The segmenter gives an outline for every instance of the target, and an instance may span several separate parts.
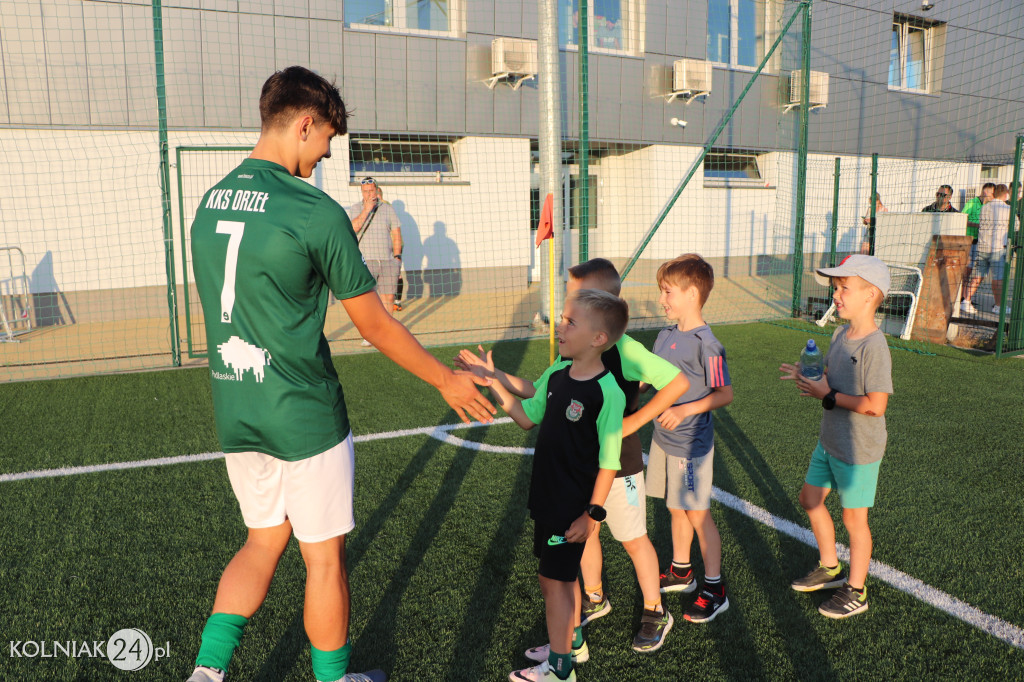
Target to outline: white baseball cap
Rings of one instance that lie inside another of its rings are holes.
[[[828,287],[831,277],[844,277],[857,276],[880,289],[883,295],[887,295],[890,285],[890,275],[888,267],[883,261],[874,256],[855,254],[846,257],[836,268],[823,268],[815,270],[815,278],[818,283]]]

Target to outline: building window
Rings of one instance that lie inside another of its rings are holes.
[[[770,45],[768,27],[773,24],[774,3],[761,0],[708,0],[707,31],[707,61],[729,66],[754,69],[759,65]]]
[[[889,88],[924,93],[935,92],[938,88],[938,74],[941,70],[942,54],[944,50],[945,25],[906,15],[895,14],[891,32],[888,82]]]
[[[346,27],[363,29],[392,30],[408,33],[455,35],[458,31],[455,13],[461,3],[457,0],[346,0],[344,6]]]
[[[706,156],[703,163],[704,177],[704,187],[770,187],[767,169],[768,153],[745,150],[711,150]]]
[[[349,139],[350,165],[350,179],[355,181],[367,175],[386,178],[419,179],[425,181],[438,181],[442,178],[458,178],[453,140],[445,138],[418,138],[414,136],[365,136],[352,134]]]
[[[588,4],[588,23],[590,38],[587,49],[592,51],[642,55],[644,50],[643,37],[643,27],[645,23],[643,13],[644,0],[592,0]],[[579,47],[579,0],[559,0],[559,16],[560,46],[565,47]]]

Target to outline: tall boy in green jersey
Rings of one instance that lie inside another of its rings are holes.
[[[574,616],[578,611],[574,597],[584,544],[605,517],[604,504],[619,466],[625,398],[614,377],[601,362],[601,354],[623,335],[628,321],[628,308],[624,300],[602,291],[583,290],[568,298],[557,333],[561,359],[543,373],[535,396],[520,403],[500,381],[492,381],[491,390],[508,414],[525,430],[540,424],[531,478],[528,506],[535,523],[534,554],[539,558],[539,580],[545,603],[547,628],[550,645],[548,657],[537,666],[512,672],[509,680],[533,682],[576,679],[571,650],[582,642],[581,629],[573,627]]]
[[[672,616],[662,605],[657,554],[647,534],[646,495],[639,428],[657,417],[687,391],[689,383],[677,367],[648,351],[641,343],[624,334],[619,340],[601,355],[602,362],[614,376],[626,399],[620,469],[609,492],[605,525],[615,539],[622,543],[633,564],[644,602],[640,625],[633,639],[633,650],[643,653],[654,652],[661,647],[674,622]],[[582,605],[573,625],[583,626],[611,612],[611,603],[604,590],[602,580],[603,556],[598,532],[587,539],[581,563],[585,597],[577,589],[575,599]],[[599,289],[617,296],[621,289],[621,279],[614,265],[606,259],[596,258],[570,267],[566,288],[569,295],[583,289]],[[489,354],[483,352],[480,358],[464,349],[455,360],[458,366],[498,379],[515,395],[522,398],[531,398],[537,390],[536,385],[495,368]],[[657,394],[643,406],[639,408],[640,382],[655,386]],[[585,638],[573,651],[574,661],[581,664],[589,659],[589,650]],[[540,662],[548,656],[548,644],[527,650],[526,657]]]
[[[872,256],[851,255],[835,268],[816,270],[816,278],[822,286],[831,283],[835,288],[833,297],[838,315],[849,323],[836,329],[825,358],[825,375],[816,381],[803,376],[796,365],[782,364],[783,380],[794,380],[802,395],[821,400],[823,412],[819,435],[800,494],[800,503],[807,512],[818,547],[820,563],[806,575],[792,582],[793,590],[807,592],[838,587],[833,596],[818,607],[821,614],[834,619],[845,618],[868,610],[866,582],[873,545],[867,514],[874,503],[879,470],[887,439],[885,414],[892,389],[890,352],[884,336],[875,323],[875,313],[891,287],[887,264]],[[833,488],[838,492],[843,512],[843,521],[850,538],[849,579],[844,579],[836,552],[834,523],[824,501]]]
[[[313,673],[319,681],[383,680],[383,673],[347,674],[349,594],[344,558],[344,539],[354,526],[352,507],[354,458],[351,432],[342,392],[323,331],[329,289],[340,300],[361,334],[403,367],[435,386],[465,422],[467,413],[488,422],[494,409],[474,386],[473,379],[445,368],[384,310],[361,256],[347,214],[333,199],[304,181],[321,159],[330,157],[330,139],[346,132],[346,109],[335,86],[312,72],[297,65],[273,74],[264,85],[260,98],[261,134],[251,156],[203,196],[191,231],[193,268],[205,318],[216,425],[232,486],[248,530],[247,542],[225,568],[189,682],[221,682],[247,622],[264,601],[277,564],[294,532],[307,569],[304,623],[312,648]]]

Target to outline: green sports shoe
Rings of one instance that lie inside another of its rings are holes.
[[[666,637],[672,627],[674,620],[671,614],[663,607],[663,613],[645,609],[641,619],[641,626],[634,638],[632,646],[633,650],[642,653],[651,653],[658,650],[664,643]]]
[[[837,588],[843,585],[846,581],[845,577],[842,572],[841,564],[837,564],[835,568],[831,570],[819,563],[818,566],[802,578],[793,581],[791,584],[792,589],[801,592],[810,592],[825,589]]]
[[[846,583],[833,594],[831,598],[819,606],[819,611],[822,615],[834,619],[843,619],[864,611],[868,610],[867,593],[866,587],[860,595],[847,583]]]

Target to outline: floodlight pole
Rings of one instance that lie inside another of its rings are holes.
[[[588,24],[589,0],[579,0],[579,33],[578,48],[579,70],[579,104],[579,151],[578,160],[579,186],[576,204],[577,225],[579,240],[579,250],[578,261],[583,262],[589,259],[589,211],[590,207],[589,196],[589,35]]]
[[[549,320],[549,335],[553,336],[553,331],[564,288],[562,284],[562,219],[561,112],[559,61],[558,20],[557,14],[558,0],[538,0],[539,33],[538,48],[539,57],[538,70],[539,99],[540,103],[538,141],[541,180],[540,195],[542,203],[549,193],[553,198],[552,229],[552,249],[541,249],[541,254],[548,250],[548,267],[541,267],[542,297],[541,309]]]

